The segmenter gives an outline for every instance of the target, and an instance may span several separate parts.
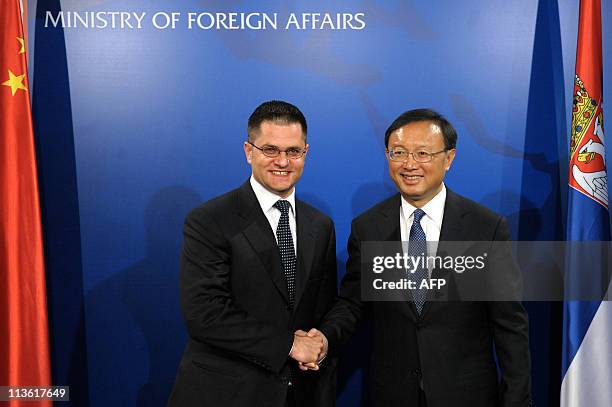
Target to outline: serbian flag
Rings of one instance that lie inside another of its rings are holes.
[[[572,128],[570,146],[567,241],[610,241],[607,177],[602,99],[602,33],[600,0],[580,0],[580,9],[572,117]],[[561,399],[561,407],[612,407],[612,302],[602,301],[598,298],[583,298],[580,302],[573,296],[572,300],[564,302],[564,324]],[[591,262],[589,267],[579,260],[580,254],[569,248],[569,265],[566,276],[566,296],[570,292],[587,292],[583,288],[587,285],[599,285],[599,292],[604,293],[607,289],[606,271],[602,263]]]
[[[32,125],[25,41],[19,0],[2,0],[0,10],[0,386],[45,386],[51,385],[46,294],[41,221],[33,129]],[[51,401],[38,404],[51,406]]]

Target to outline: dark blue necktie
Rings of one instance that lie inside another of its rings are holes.
[[[413,222],[410,231],[409,240],[408,255],[415,261],[419,262],[414,272],[410,277],[411,280],[415,282],[416,286],[413,292],[413,297],[416,308],[419,314],[421,314],[427,293],[427,288],[419,289],[423,280],[428,280],[428,271],[426,267],[421,267],[421,265],[426,266],[427,246],[426,236],[420,222],[425,213],[422,209],[416,209],[413,213]]]
[[[276,232],[276,236],[287,285],[290,306],[292,309],[294,305],[295,289],[296,263],[296,257],[289,221],[289,215],[290,203],[286,200],[279,200],[273,206],[281,211],[281,217],[280,217]]]

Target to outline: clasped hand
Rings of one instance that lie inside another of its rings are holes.
[[[307,332],[300,330],[295,331],[294,336],[293,348],[289,356],[299,362],[299,368],[302,370],[319,370],[319,362],[326,356],[328,345],[326,337],[321,332],[314,328]]]

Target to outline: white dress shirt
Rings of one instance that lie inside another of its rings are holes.
[[[444,212],[446,196],[446,189],[443,182],[441,191],[437,194],[421,208],[425,213],[421,220],[421,225],[426,236],[428,256],[436,256]],[[410,204],[402,196],[401,200],[400,221],[400,229],[403,251],[407,253],[409,242],[410,231],[414,218],[413,214],[417,208]],[[432,269],[429,267],[429,273],[431,277]]]
[[[276,233],[281,214],[280,210],[274,207],[274,204],[279,200],[286,200],[290,203],[289,218],[289,224],[292,236],[294,249],[297,257],[297,230],[295,210],[295,187],[288,197],[283,198],[269,191],[265,188],[251,175],[250,182],[257,199],[273,231],[278,245],[278,238],[276,237]]]

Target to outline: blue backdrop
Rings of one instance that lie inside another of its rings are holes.
[[[30,63],[45,235],[54,384],[71,386],[72,406],[162,406],[167,399],[186,338],[178,305],[178,263],[183,218],[189,209],[244,182],[250,173],[242,149],[248,116],[261,101],[280,98],[298,105],[308,119],[310,151],[297,195],[329,214],[336,223],[340,265],[346,258],[345,245],[352,217],[395,191],[386,171],[383,131],[398,114],[410,108],[431,107],[445,114],[459,131],[457,158],[446,180],[449,187],[508,217],[515,240],[556,240],[564,238],[568,137],[578,15],[578,0],[458,1],[236,1],[30,0]],[[536,405],[557,405],[560,373],[560,305],[552,303],[529,303],[534,391]],[[278,13],[279,30],[187,29],[188,12],[243,12]],[[367,349],[367,332],[360,332],[346,352],[340,369],[339,406],[356,406],[362,398],[363,356]],[[364,29],[283,29],[288,13],[363,13]],[[51,22],[62,12],[66,16],[115,11],[145,13],[141,28],[83,27]],[[605,47],[612,36],[612,3],[603,1],[604,73],[612,72],[612,53]],[[151,19],[156,12],[181,13],[175,28],[155,29]],[[604,100],[610,100],[612,74],[604,79]]]

